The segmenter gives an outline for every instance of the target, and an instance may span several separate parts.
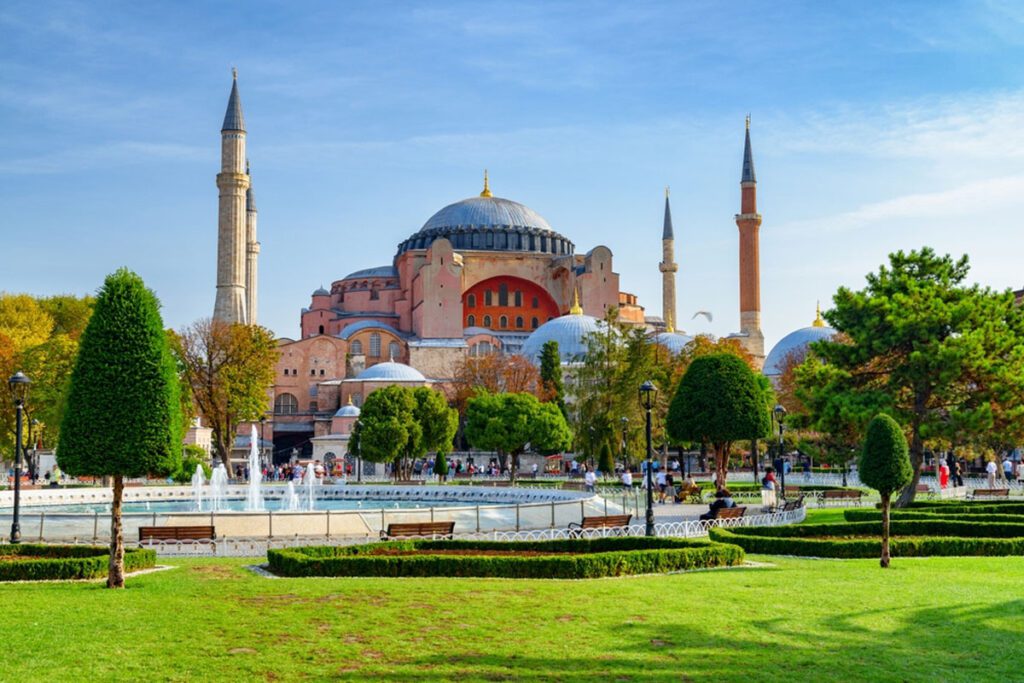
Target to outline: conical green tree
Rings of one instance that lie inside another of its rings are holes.
[[[558,342],[554,340],[548,340],[542,347],[540,359],[540,368],[541,384],[545,394],[545,400],[556,404],[564,417],[569,418],[564,398],[564,389],[562,375],[561,359]]]
[[[121,510],[124,478],[168,474],[180,467],[183,429],[179,396],[179,384],[160,314],[158,300],[137,275],[124,268],[106,278],[97,298],[93,315],[82,336],[78,357],[72,375],[57,453],[59,466],[70,475],[113,476],[110,566],[107,587],[124,587],[124,551],[122,535]]]
[[[889,415],[879,414],[869,423],[860,461],[860,477],[862,482],[879,491],[882,505],[882,551],[880,564],[884,569],[890,565],[890,504],[892,494],[901,489],[913,479],[913,473],[909,457],[909,450],[906,438],[898,423]]]
[[[614,476],[615,472],[615,464],[612,449],[607,440],[601,442],[599,450],[598,468],[605,477]]]

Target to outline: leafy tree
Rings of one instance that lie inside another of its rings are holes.
[[[548,340],[542,347],[540,359],[540,378],[545,400],[554,403],[567,419],[568,415],[565,401],[560,352],[558,342],[554,340]]]
[[[474,448],[497,451],[503,470],[510,470],[510,480],[515,481],[521,455],[529,447],[538,452],[565,450],[571,446],[572,434],[564,417],[554,404],[541,402],[532,394],[494,394],[482,393],[468,401],[467,408],[466,437]]]
[[[178,399],[178,381],[159,312],[159,301],[138,276],[124,268],[107,277],[97,297],[95,312],[82,336],[80,349],[72,376],[57,455],[60,468],[73,475],[113,476],[110,566],[107,587],[118,588],[124,587],[123,545],[121,513],[124,477],[138,477],[153,474],[167,475],[179,468],[183,430]]]
[[[55,324],[53,317],[43,308],[35,298],[27,294],[0,294],[0,333],[9,339],[18,353],[46,342],[53,331]]]
[[[881,567],[886,568],[890,566],[890,503],[892,494],[900,490],[914,478],[908,455],[908,443],[898,423],[888,415],[880,414],[869,423],[859,466],[861,480],[867,485],[879,491],[882,505],[882,540]]]
[[[358,434],[357,441],[358,455],[371,462],[396,464],[395,475],[399,478],[398,461],[409,453],[420,450],[423,437],[422,427],[415,416],[417,402],[413,392],[401,386],[393,385],[375,390],[368,395],[363,405],[357,425]]]
[[[184,451],[180,468],[172,475],[173,481],[184,484],[191,482],[197,467],[202,467],[205,476],[208,480],[212,474],[212,469],[208,463],[209,458],[204,448],[196,444],[189,444],[184,446]]]
[[[184,382],[188,385],[194,405],[212,431],[214,453],[230,471],[230,457],[239,424],[257,420],[266,413],[268,406],[268,389],[274,382],[274,366],[280,355],[271,331],[256,325],[231,324],[211,319],[202,319],[175,335],[174,351]]]
[[[54,322],[53,335],[66,335],[76,340],[80,338],[91,316],[95,302],[94,298],[90,296],[80,297],[66,294],[64,295],[56,295],[42,298],[38,301],[40,308],[50,315]]]
[[[719,489],[725,487],[728,470],[728,460],[732,442],[763,437],[770,433],[771,426],[765,387],[758,379],[749,365],[736,355],[721,353],[697,357],[690,364],[681,380],[669,407],[667,423],[669,435],[677,441],[695,441],[710,444],[715,452],[716,472],[716,483]]]
[[[418,422],[422,437],[416,445],[416,450],[407,454],[409,459],[423,458],[429,451],[434,451],[443,464],[445,454],[451,450],[454,437],[458,427],[458,412],[447,405],[444,395],[428,387],[418,387],[411,390],[416,404],[413,413],[414,419]]]
[[[958,442],[993,438],[1005,443],[1019,443],[1024,436],[1024,362],[1024,312],[1014,304],[1013,294],[965,284],[969,269],[967,257],[938,256],[928,247],[919,251],[897,252],[889,256],[889,265],[867,276],[867,287],[857,292],[842,287],[834,297],[834,308],[824,314],[829,323],[843,335],[842,339],[812,343],[813,355],[823,362],[807,361],[796,370],[797,394],[807,409],[811,428],[835,435],[837,441],[849,440],[850,433],[860,433],[875,414],[888,413],[908,428],[913,477],[897,502],[898,507],[910,503],[915,495],[927,443]]]
[[[451,401],[461,415],[465,415],[466,402],[482,390],[491,393],[529,393],[542,398],[541,377],[536,367],[527,359],[519,355],[508,355],[492,353],[480,356],[465,356],[456,368],[450,394]]]

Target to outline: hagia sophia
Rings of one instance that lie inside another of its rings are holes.
[[[617,308],[620,322],[647,328],[655,341],[678,353],[692,338],[676,330],[674,236],[668,191],[662,229],[662,316],[647,316],[635,295],[622,290],[610,247],[596,244],[585,251],[552,227],[538,212],[514,200],[494,196],[485,171],[480,194],[444,206],[397,246],[392,262],[357,270],[313,291],[308,305],[300,311],[300,338],[280,338],[271,418],[266,424],[277,460],[286,459],[294,447],[312,457],[341,456],[363,399],[376,388],[391,384],[444,385],[465,355],[522,354],[536,363],[544,341],[557,340],[565,364],[580,360],[586,334],[595,330],[608,309]],[[260,245],[256,238],[257,213],[246,151],[246,133],[236,73],[222,129],[222,165],[216,181],[220,192],[215,320],[254,324],[257,319],[257,270]],[[786,355],[831,332],[818,317],[812,326],[788,334],[766,357],[761,329],[759,251],[761,216],[757,211],[756,182],[748,117],[742,159],[740,212],[734,217],[739,233],[740,330],[734,335],[769,375],[777,374]]]

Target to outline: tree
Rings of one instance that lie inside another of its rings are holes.
[[[451,450],[458,425],[458,412],[450,407],[442,394],[428,387],[418,387],[411,390],[416,403],[413,413],[414,419],[418,422],[422,435],[416,451],[408,454],[411,459],[424,457],[430,450],[436,452],[435,469],[439,460],[444,464],[444,456]]]
[[[461,415],[465,413],[466,403],[481,390],[491,393],[529,393],[542,398],[541,378],[537,368],[527,359],[522,356],[493,353],[479,356],[465,356],[456,368],[450,396],[452,403]]]
[[[572,441],[572,434],[564,417],[554,404],[541,402],[531,394],[517,393],[492,394],[482,393],[467,402],[465,436],[474,448],[497,451],[503,470],[510,470],[510,478],[514,483],[519,467],[520,456],[529,447],[538,452],[555,452],[569,448]]]
[[[1019,443],[1024,436],[1024,394],[1018,389],[1024,382],[1024,311],[1014,304],[1014,294],[965,284],[969,269],[967,257],[938,256],[928,247],[919,251],[897,252],[889,256],[889,266],[867,276],[867,286],[858,292],[842,287],[834,297],[834,307],[824,316],[844,337],[810,345],[816,360],[802,363],[796,371],[797,394],[809,412],[811,426],[820,431],[838,433],[862,433],[869,419],[881,412],[891,415],[908,428],[913,477],[896,503],[902,507],[913,500],[923,462],[926,443],[959,442],[995,438],[1003,443]]]
[[[907,485],[913,478],[906,437],[897,422],[888,415],[880,414],[869,423],[859,466],[861,480],[867,485],[879,491],[881,496],[882,514],[882,538],[881,567],[886,568],[890,566],[890,503],[892,494]]]
[[[188,386],[195,406],[211,429],[214,453],[230,471],[230,457],[239,424],[257,420],[266,413],[268,406],[268,390],[274,383],[274,366],[280,355],[270,330],[256,325],[231,324],[211,319],[202,319],[175,335],[174,350],[184,381]]]
[[[564,390],[562,374],[561,360],[558,342],[554,340],[548,340],[542,347],[540,358],[540,376],[541,386],[544,396],[544,400],[555,404],[567,419],[568,414],[564,398]]]
[[[417,405],[416,399],[411,391],[398,385],[392,385],[375,390],[368,395],[363,405],[357,425],[358,433],[358,454],[364,459],[378,463],[395,463],[395,476],[399,477],[398,460],[419,449],[423,437],[422,428],[415,416]]]
[[[614,459],[611,447],[606,440],[600,446],[598,462],[598,468],[602,473],[606,477],[615,473],[615,466]]]
[[[178,381],[159,312],[159,301],[137,275],[124,268],[107,277],[96,300],[95,312],[82,336],[79,353],[72,375],[57,456],[61,469],[73,475],[113,476],[113,499],[111,511],[111,547],[107,587],[120,588],[124,586],[123,546],[121,513],[124,477],[137,477],[152,474],[167,475],[179,468],[183,430],[178,399]]]
[[[716,485],[720,489],[725,487],[728,470],[728,462],[732,441],[760,438],[769,435],[771,427],[766,390],[749,366],[737,355],[721,353],[697,357],[690,364],[681,380],[669,407],[667,422],[669,435],[676,441],[694,441],[706,443],[713,447],[716,465]]]

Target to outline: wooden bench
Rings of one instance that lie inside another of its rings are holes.
[[[568,527],[570,534],[574,536],[579,537],[584,530],[595,529],[611,528],[615,529],[617,535],[622,535],[625,528],[629,526],[632,517],[631,513],[622,515],[592,516],[584,516],[580,523],[570,523]]]
[[[1002,488],[1000,489],[974,489],[969,499],[988,498],[1009,498],[1009,488]]]
[[[841,503],[846,502],[851,502],[860,503],[863,493],[858,490],[849,490],[842,489],[838,490],[827,490],[823,491],[820,500],[823,505],[832,502],[837,501]]]
[[[147,541],[188,540],[211,541],[216,539],[214,526],[140,526],[139,531],[139,543],[141,544]]]
[[[716,510],[711,514],[710,519],[732,519],[741,518],[744,516],[747,509],[745,506],[738,506],[730,508],[720,508]]]
[[[453,536],[455,521],[445,522],[401,523],[392,523],[388,525],[387,530],[379,532],[381,539],[386,540],[398,538],[410,538],[421,537],[451,539]]]
[[[797,499],[785,502],[777,511],[782,512],[788,512],[797,510],[803,507],[804,496],[800,495]]]

